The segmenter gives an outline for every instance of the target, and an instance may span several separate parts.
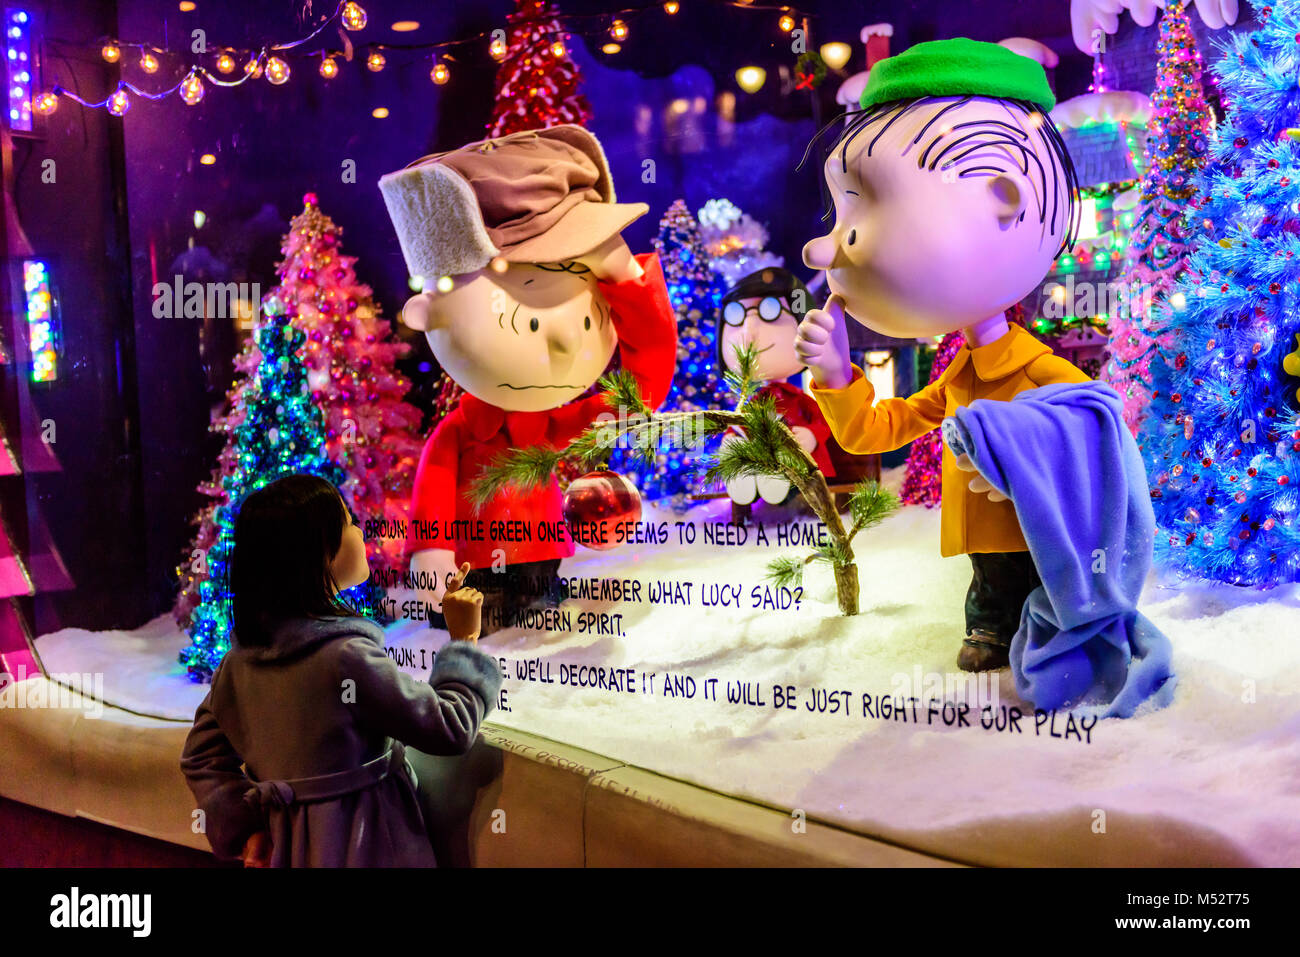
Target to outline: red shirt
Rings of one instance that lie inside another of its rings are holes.
[[[466,492],[485,464],[510,449],[536,446],[563,447],[609,409],[604,393],[541,412],[506,411],[465,393],[426,442],[415,476],[406,553],[430,549],[454,549],[457,566],[468,561],[473,569],[491,566],[496,548],[503,549],[507,564],[570,557],[575,549],[561,518],[563,497],[556,479],[529,491],[503,490],[476,512]],[[610,306],[623,368],[637,379],[648,407],[656,410],[666,397],[675,370],[677,345],[676,320],[656,253],[636,256],[645,273],[640,279],[616,283],[599,282],[600,290]],[[453,520],[472,523],[470,528],[448,526]],[[475,534],[480,521],[483,535]]]
[[[826,478],[836,475],[825,443],[831,435],[830,427],[815,399],[796,386],[782,380],[769,382],[759,390],[755,397],[773,397],[777,414],[783,418],[789,427],[801,426],[809,428],[818,443],[810,454]]]

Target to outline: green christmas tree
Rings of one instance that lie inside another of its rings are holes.
[[[199,603],[191,616],[190,643],[178,656],[193,681],[208,681],[230,646],[231,616],[228,570],[238,505],[245,495],[286,474],[303,472],[318,475],[338,485],[344,480],[343,470],[323,457],[325,435],[321,412],[313,402],[305,368],[296,354],[306,339],[293,323],[279,290],[264,298],[262,319],[255,333],[259,361],[239,398],[244,413],[237,423],[229,426],[228,472],[220,479],[224,502],[214,508],[215,540],[204,556],[207,577],[198,585]]]

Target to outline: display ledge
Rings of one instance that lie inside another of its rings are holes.
[[[777,555],[800,554],[808,523],[791,514],[758,509],[767,543],[752,524],[746,541],[724,524],[726,503],[714,502],[678,517],[648,507],[645,521],[694,524],[695,545],[590,552],[584,549],[560,567],[576,597],[558,608],[572,625],[541,631],[515,627],[486,636],[478,647],[499,659],[505,674],[502,696],[490,720],[499,733],[530,735],[608,757],[611,765],[633,767],[784,815],[794,808],[841,832],[965,864],[1000,866],[1294,866],[1300,863],[1300,643],[1292,639],[1300,585],[1264,590],[1150,580],[1140,608],[1173,642],[1177,690],[1169,708],[1090,724],[1067,713],[1039,714],[1018,696],[1008,669],[975,681],[981,695],[997,691],[998,707],[954,722],[952,708],[896,707],[934,679],[954,680],[970,561],[938,556],[939,513],[910,507],[858,537],[861,613],[849,619],[838,614],[830,574],[811,565],[795,607],[766,608],[766,564]],[[176,657],[187,639],[164,616],[135,631],[89,632],[69,628],[35,642],[48,674],[102,674],[101,699],[125,710],[188,724],[207,689],[188,681]],[[447,633],[407,619],[386,628],[387,653],[408,675],[425,681]],[[617,634],[600,633],[602,617],[618,619]]]
[[[454,866],[951,866],[944,861],[777,810],[716,793],[537,736],[487,724],[469,755],[445,759],[410,751],[441,863]],[[13,686],[0,693],[7,705],[0,708],[0,796],[63,815],[82,818],[153,838],[207,851],[207,839],[191,830],[193,801],[177,765],[189,724],[136,715],[110,706],[93,718],[94,704],[39,677],[29,681],[28,695],[63,696],[60,707],[12,707]]]

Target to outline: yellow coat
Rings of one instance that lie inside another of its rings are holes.
[[[853,366],[853,382],[841,389],[810,388],[839,443],[848,453],[869,454],[893,451],[939,426],[944,418],[977,399],[1010,400],[1020,392],[1050,384],[1089,381],[1089,377],[1020,327],[1012,325],[1009,332],[998,340],[974,349],[962,347],[938,380],[908,398],[892,398],[876,403],[873,387],[860,368]],[[1027,551],[1027,547],[1011,501],[990,502],[987,494],[971,492],[967,484],[976,474],[958,469],[952,454],[945,445],[942,455],[941,553],[944,557],[967,553]]]

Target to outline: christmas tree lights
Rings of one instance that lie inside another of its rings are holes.
[[[489,137],[496,138],[517,132],[565,124],[587,125],[591,118],[591,109],[586,99],[578,90],[582,75],[563,44],[566,35],[560,23],[558,9],[547,0],[517,0],[517,9],[507,18],[510,25],[507,49],[496,76],[493,114],[487,126]]]
[[[1165,344],[1151,363],[1151,403],[1138,436],[1147,464],[1158,525],[1157,557],[1183,574],[1241,585],[1267,586],[1300,580],[1300,419],[1284,364],[1300,325],[1300,145],[1288,132],[1300,123],[1300,90],[1294,81],[1300,30],[1300,1],[1286,0],[1258,10],[1260,29],[1236,35],[1213,69],[1236,108],[1221,127],[1189,218],[1196,235],[1182,276],[1156,309],[1154,335]]]
[[[1166,294],[1183,265],[1192,231],[1183,215],[1195,191],[1195,177],[1204,164],[1209,142],[1210,115],[1202,83],[1203,60],[1197,49],[1182,0],[1169,0],[1160,24],[1157,88],[1152,98],[1153,113],[1149,122],[1146,151],[1147,171],[1143,179],[1137,225],[1131,234],[1124,285],[1143,290],[1140,296],[1131,298],[1127,314],[1112,318],[1107,358],[1101,376],[1123,396],[1125,420],[1136,434],[1150,399],[1150,362],[1157,345],[1150,333],[1152,301]]]

